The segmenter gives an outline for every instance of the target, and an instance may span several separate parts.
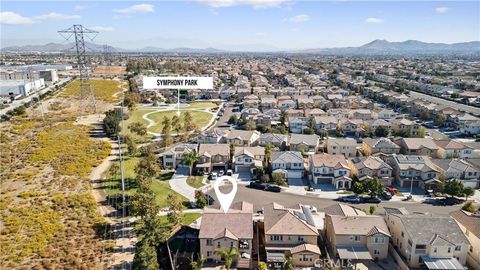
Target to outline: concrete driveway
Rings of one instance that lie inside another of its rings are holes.
[[[194,188],[187,184],[188,172],[188,168],[178,168],[174,175],[172,177],[169,181],[169,183],[172,189],[173,190],[178,193],[182,195],[191,201],[195,201],[195,188]]]

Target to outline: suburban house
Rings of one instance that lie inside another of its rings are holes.
[[[284,150],[287,148],[288,144],[288,135],[271,133],[265,133],[261,134],[257,142],[259,146],[264,146],[264,147],[268,144],[270,144],[280,150]]]
[[[340,203],[336,203],[336,204],[329,206],[324,209],[325,215],[347,216],[362,216],[367,214],[359,208],[352,207],[352,206]]]
[[[351,163],[352,162],[356,170],[357,176],[360,181],[366,180],[370,178],[376,177],[381,181],[384,186],[389,186],[392,184],[393,176],[393,170],[391,166],[378,157],[372,156],[368,157],[356,157],[351,159]]]
[[[255,172],[256,167],[264,167],[265,157],[265,147],[256,146],[254,147],[236,147],[233,159],[233,164],[235,172],[240,173],[244,172],[248,172],[253,175]]]
[[[392,127],[393,131],[397,134],[402,133],[410,137],[418,137],[421,135],[420,132],[421,126],[418,124],[414,122],[404,118],[400,119],[394,119],[390,120]]]
[[[356,119],[349,119],[341,120],[342,130],[344,131],[345,135],[358,136],[364,131],[364,120],[354,118]]]
[[[470,243],[454,219],[450,217],[433,216],[426,214],[411,214],[403,208],[391,208],[385,207],[386,214],[385,218],[392,237],[392,241],[396,251],[404,258],[406,264],[412,268],[416,268],[424,266],[429,269],[438,269],[434,265],[445,265],[446,269],[463,269],[466,262],[467,253],[470,247]]]
[[[338,119],[334,116],[316,116],[314,117],[315,129],[318,130],[323,131],[331,134],[335,132],[338,126]]]
[[[266,96],[262,96],[261,99],[261,105],[262,111],[267,111],[265,110],[273,109],[277,107],[277,101],[273,95],[268,95]]]
[[[398,184],[402,187],[420,187],[424,189],[431,189],[427,187],[440,183],[439,176],[440,171],[436,165],[432,162],[430,158],[425,156],[409,155],[400,155],[394,154],[392,158],[392,162],[391,164],[394,171],[395,178]]]
[[[303,133],[303,131],[304,129],[309,127],[309,118],[305,117],[289,117],[288,120],[288,126],[291,133]]]
[[[458,210],[450,213],[451,217],[455,220],[462,231],[469,241],[471,245],[468,251],[467,256],[467,265],[472,269],[480,269],[480,209],[476,213],[472,213],[462,210]]]
[[[374,215],[356,215],[352,213],[348,215],[336,215],[326,214],[325,220],[326,238],[328,244],[328,248],[342,260],[350,260],[356,262],[367,262],[370,260],[384,260],[388,255],[388,249],[390,234],[387,225],[382,217]]]
[[[328,139],[326,140],[326,144],[327,152],[330,154],[338,155],[342,154],[346,157],[355,157],[357,153],[357,143],[355,140],[349,139],[338,138],[334,139]]]
[[[434,142],[432,138],[402,138],[399,140],[395,141],[401,148],[401,153],[408,155],[414,155],[429,156],[433,158],[437,158],[437,152],[439,148]]]
[[[469,163],[468,160],[458,159],[432,159],[432,162],[439,168],[441,173],[444,175],[446,180],[456,179],[462,182],[465,187],[469,187],[476,188],[480,186],[480,168],[474,165]]]
[[[291,134],[289,141],[290,149],[292,151],[302,151],[302,150],[306,153],[316,153],[318,149],[320,140],[319,136],[314,134],[307,135],[303,134]]]
[[[397,113],[395,111],[388,109],[383,109],[379,111],[378,110],[377,115],[378,119],[382,119],[384,120],[391,119],[395,119],[397,117]]]
[[[363,141],[362,145],[362,149],[364,149],[369,153],[374,154],[378,153],[385,154],[398,154],[400,151],[400,146],[399,146],[391,141],[390,139],[386,138],[365,138]]]
[[[212,128],[214,129],[207,130],[200,133],[197,138],[197,143],[200,144],[212,144],[221,143],[222,140],[226,135],[228,131],[225,131],[218,128]]]
[[[291,257],[295,267],[313,267],[320,257],[321,253],[317,244],[319,233],[323,228],[324,215],[312,207],[304,205],[297,205],[296,207],[288,208],[276,203],[271,203],[265,207],[264,212],[265,247],[267,255],[267,263],[276,268],[280,268],[287,257]]]
[[[238,130],[234,130],[230,131],[225,137],[228,144],[233,144],[239,146],[253,146],[256,142],[260,136],[260,132],[256,131]]]
[[[459,141],[448,139],[444,139],[446,140],[435,140],[434,142],[437,146],[438,147],[438,151],[437,153],[439,158],[472,158],[473,154],[473,149]]]
[[[330,184],[334,185],[336,189],[351,189],[352,179],[348,176],[350,176],[350,169],[347,162],[346,158],[342,155],[334,155],[324,153],[318,154],[310,155],[310,171],[312,179],[315,184]]]
[[[183,158],[186,154],[197,151],[198,144],[189,144],[181,143],[183,144],[176,145],[167,150],[161,154],[160,155],[162,162],[163,168],[169,168],[174,169],[178,166],[183,166],[182,164]]]
[[[296,103],[296,102],[290,99],[282,100],[279,99],[278,102],[278,106],[280,110],[285,111],[289,109],[295,109],[297,104]]]
[[[251,269],[251,261],[253,234],[253,205],[243,201],[232,204],[226,215],[222,209],[206,208],[205,207],[198,237],[200,241],[200,254],[209,261],[222,261],[221,257],[214,252],[221,248],[227,249],[234,248],[238,250],[239,256],[236,261],[238,269]]]
[[[230,157],[230,144],[200,144],[198,152],[198,158],[197,162],[196,167],[197,172],[208,173],[217,170],[222,170],[227,171]]]
[[[277,151],[271,153],[271,162],[272,172],[279,172],[284,173],[287,179],[294,178],[298,179],[303,177],[305,173],[305,169],[304,160],[302,154],[298,151],[280,151],[282,152]]]

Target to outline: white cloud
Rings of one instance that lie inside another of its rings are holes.
[[[65,20],[74,19],[78,19],[81,17],[78,15],[68,15],[52,12],[49,13],[33,17],[34,19],[39,20]]]
[[[138,5],[133,5],[129,7],[121,9],[115,9],[114,12],[124,14],[144,13],[146,13],[154,12],[154,6],[150,4],[136,4]]]
[[[255,9],[258,9],[274,7],[278,7],[283,3],[287,1],[285,0],[196,0],[196,2],[210,6],[214,8],[218,8],[238,6],[251,6]]]
[[[83,10],[87,8],[87,6],[81,5],[75,5],[74,8],[74,10],[79,11]]]
[[[262,32],[259,32],[255,33],[255,36],[260,37],[262,37],[266,35],[266,34]]]
[[[23,16],[14,12],[6,11],[4,12],[0,12],[0,24],[11,25],[12,25],[32,24],[36,22],[30,18],[26,17]]]
[[[284,19],[284,21],[288,21],[294,23],[300,23],[308,21],[310,18],[310,16],[305,14],[300,14],[302,15],[299,15]]]
[[[109,32],[114,31],[114,28],[109,26],[95,26],[91,27],[88,27],[89,29],[100,32]]]
[[[384,22],[384,20],[380,18],[369,17],[371,18],[367,18],[366,21],[368,23],[380,24]]]
[[[444,14],[444,13],[448,12],[449,8],[447,7],[437,7],[436,9],[435,7],[435,12],[440,14]]]

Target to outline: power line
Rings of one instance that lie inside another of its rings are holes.
[[[94,108],[96,114],[97,110],[95,97],[92,84],[91,84],[87,65],[88,61],[86,51],[85,49],[86,47],[84,38],[86,37],[92,40],[98,35],[98,32],[84,27],[81,25],[74,25],[71,27],[57,32],[67,40],[68,40],[73,36],[75,40],[75,44],[77,59],[77,66],[79,77],[79,82],[80,100],[90,100],[90,106]]]

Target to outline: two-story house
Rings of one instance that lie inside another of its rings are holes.
[[[239,146],[253,146],[257,143],[256,142],[260,136],[260,132],[256,131],[239,130],[233,129],[235,130],[230,131],[225,137],[227,143],[229,144],[233,144]]]
[[[467,265],[472,269],[480,269],[480,210],[474,213],[472,213],[462,210],[458,210],[450,213],[451,217],[455,220],[462,231],[469,241],[471,245],[468,251],[467,256]]]
[[[326,142],[327,152],[330,154],[339,155],[343,155],[346,157],[355,157],[357,152],[357,143],[355,140],[349,139],[337,138],[335,139],[327,139]]]
[[[352,180],[350,177],[350,169],[346,160],[345,156],[341,155],[334,155],[324,153],[318,154],[310,155],[310,171],[312,180],[316,184],[330,184],[334,185],[336,189],[351,189]]]
[[[218,128],[212,128],[214,129],[207,130],[200,133],[197,138],[197,143],[200,144],[212,144],[221,143],[223,138],[225,137],[228,132],[229,131],[222,130]]]
[[[291,133],[303,133],[303,130],[309,127],[309,118],[305,117],[289,117],[288,120],[288,126]]]
[[[265,247],[267,255],[267,262],[277,268],[281,267],[287,257],[291,257],[294,267],[313,267],[320,257],[321,253],[317,244],[319,233],[323,228],[323,213],[319,213],[315,208],[304,205],[299,205],[294,208],[288,208],[276,203],[271,203],[264,208],[264,219]]]
[[[433,158],[437,158],[437,152],[439,148],[434,142],[432,138],[402,138],[394,142],[401,146],[401,153],[408,155],[416,155],[429,156]]]
[[[314,117],[315,129],[318,131],[322,131],[326,132],[330,134],[334,134],[338,126],[338,121],[337,117],[333,116],[316,116]]]
[[[235,261],[237,268],[250,269],[252,266],[251,261],[253,238],[253,205],[247,202],[234,202],[226,214],[220,209],[205,207],[202,217],[198,239],[200,240],[200,254],[208,261],[222,261],[222,258],[214,252],[219,249],[228,249],[233,248],[237,249],[239,256]]]
[[[233,165],[235,172],[239,173],[243,173],[248,172],[253,175],[257,167],[264,167],[265,157],[265,148],[260,146],[256,146],[254,147],[236,147],[235,152],[233,158]]]
[[[394,174],[396,182],[402,187],[420,187],[424,189],[429,189],[435,185],[441,182],[439,179],[439,174],[440,172],[437,166],[432,162],[430,158],[426,156],[408,155],[401,155],[393,154],[392,159],[390,164],[394,170]]]
[[[465,187],[471,187],[475,189],[480,186],[480,168],[468,162],[468,160],[460,159],[432,159],[432,162],[439,168],[441,173],[443,174],[446,180],[451,180],[456,179],[462,182]]]
[[[183,159],[186,154],[197,151],[198,144],[189,144],[183,143],[174,146],[159,155],[162,161],[163,167],[164,168],[170,169],[174,169],[178,166],[182,166]]]
[[[390,233],[386,223],[382,217],[374,215],[336,215],[326,214],[325,219],[326,240],[327,240],[329,249],[341,259],[355,262],[364,262],[367,266],[369,260],[384,260],[388,255],[388,246],[390,237]]]
[[[308,135],[304,134],[291,134],[289,141],[290,149],[292,151],[303,151],[306,153],[316,153],[319,147],[320,141],[319,135],[313,134]]]
[[[470,147],[459,141],[454,140],[450,139],[446,139],[442,140],[434,140],[434,143],[437,145],[438,149],[437,154],[439,158],[463,158],[465,159],[472,158],[473,154],[473,149]]]
[[[418,268],[424,266],[430,269],[439,269],[430,267],[434,264],[441,265],[448,265],[447,269],[464,269],[463,267],[466,263],[466,259],[470,244],[460,228],[453,218],[449,217],[435,216],[427,214],[411,214],[403,208],[391,208],[385,207],[386,214],[385,219],[392,236],[392,242],[396,250],[404,259],[406,264],[412,268]]]
[[[392,184],[393,176],[393,170],[391,166],[378,157],[372,156],[367,157],[357,157],[350,159],[355,167],[358,179],[361,181],[376,177],[381,181],[384,186],[389,186]]]
[[[304,160],[302,154],[298,151],[278,151],[271,153],[271,162],[272,172],[279,172],[284,173],[287,179],[295,179],[302,178],[305,174],[305,167]]]
[[[365,138],[363,141],[362,145],[362,149],[366,149],[366,152],[373,154],[381,153],[382,154],[398,154],[400,151],[400,146],[399,146],[391,141],[390,139],[386,138]]]
[[[200,144],[198,152],[198,157],[196,167],[197,172],[204,173],[208,173],[217,170],[222,170],[226,171],[228,169],[228,165],[230,160],[230,144]]]
[[[421,127],[419,124],[404,118],[400,119],[395,119],[389,120],[392,125],[392,129],[396,134],[400,135],[405,135],[411,137],[418,137],[421,135],[420,132]]]
[[[266,147],[265,146],[268,144],[270,144],[280,150],[285,150],[289,144],[288,141],[288,136],[283,134],[268,133],[264,133],[262,134],[261,134],[258,140],[258,145]]]

